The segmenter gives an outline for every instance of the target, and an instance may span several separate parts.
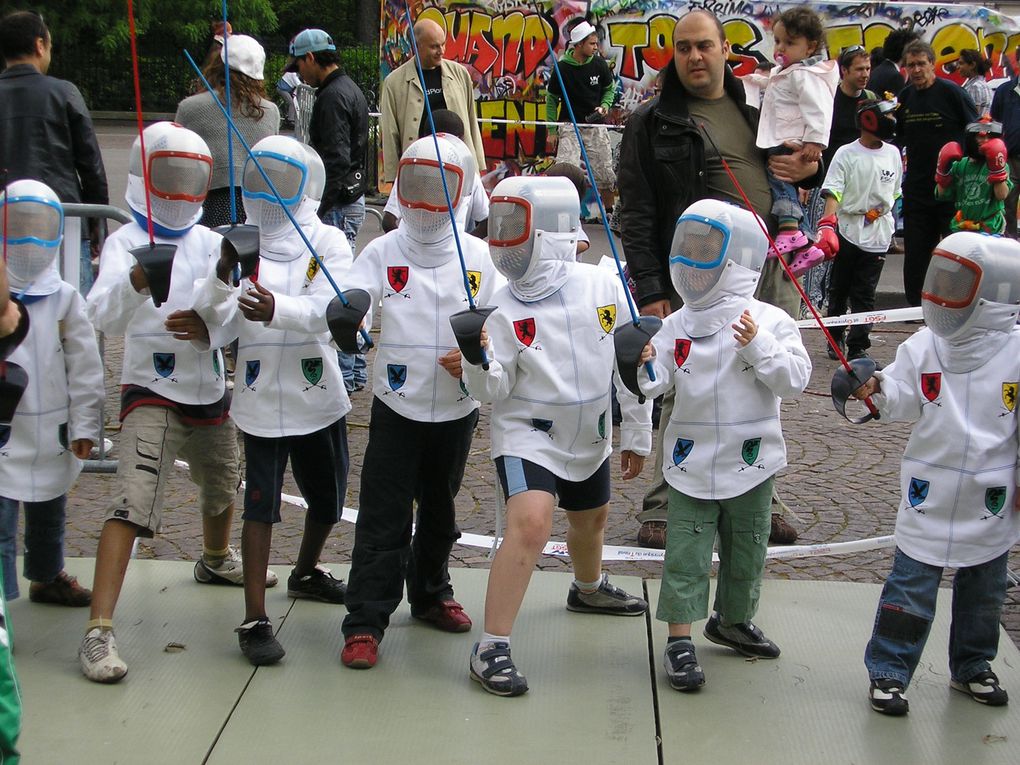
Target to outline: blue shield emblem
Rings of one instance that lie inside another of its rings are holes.
[[[257,379],[260,373],[260,368],[261,364],[260,360],[249,360],[246,362],[245,375],[245,385],[250,387]]]
[[[552,420],[536,418],[532,418],[532,426],[536,429],[543,432],[548,433],[554,424]]]
[[[167,378],[173,373],[175,366],[175,353],[158,353],[153,353],[153,363],[156,373],[162,377]]]
[[[923,503],[927,498],[930,484],[928,480],[919,479],[911,476],[908,492],[908,501],[911,507],[916,507]]]
[[[675,443],[672,458],[675,466],[681,463],[688,457],[692,450],[694,444],[693,440],[678,438]]]
[[[4,447],[8,443],[12,430],[11,425],[0,425],[0,448]]]
[[[392,364],[387,364],[387,379],[391,390],[395,391],[400,389],[405,384],[406,380],[407,369],[406,365]]]

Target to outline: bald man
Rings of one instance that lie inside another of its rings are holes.
[[[447,31],[432,19],[420,19],[414,26],[414,33],[420,57],[430,105],[433,111],[442,108],[455,112],[465,124],[464,142],[473,150],[480,172],[484,172],[486,166],[481,136],[474,105],[475,96],[471,75],[464,66],[444,58]],[[394,181],[399,160],[404,150],[414,141],[430,132],[425,106],[425,95],[420,84],[414,60],[410,59],[390,73],[383,82],[381,105],[381,125],[383,141],[384,181]]]

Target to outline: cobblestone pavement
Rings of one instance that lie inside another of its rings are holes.
[[[910,429],[900,424],[870,423],[863,426],[851,426],[833,410],[827,390],[835,364],[826,357],[821,331],[805,330],[805,339],[815,367],[810,386],[802,398],[784,403],[782,412],[790,465],[779,477],[778,490],[795,515],[791,522],[800,530],[800,543],[824,543],[857,540],[891,533],[896,515],[899,461]],[[168,481],[163,531],[153,539],[139,540],[138,557],[193,560],[201,553],[201,531],[194,488],[182,468]],[[458,504],[458,519],[462,531],[485,535],[494,534],[497,489],[489,451],[486,406],[474,442]],[[891,563],[891,549],[861,553],[774,561],[767,564],[767,577],[790,579],[831,580],[882,583]],[[84,473],[70,495],[66,547],[68,556],[94,556],[104,508],[114,489],[114,475]],[[652,471],[650,459],[642,476],[628,483],[620,480],[618,465],[614,465],[614,496],[605,543],[634,546],[638,524],[634,519]],[[351,461],[348,506],[357,507],[357,483],[366,440],[371,393],[367,390],[355,394],[348,424]],[[299,508],[284,506],[283,520],[274,531],[272,563],[293,563],[297,554],[304,519]],[[889,324],[875,331],[873,353],[878,362],[890,363],[900,342],[917,327],[913,325]],[[325,562],[349,562],[354,535],[351,523],[339,523],[324,552]],[[120,368],[120,338],[110,338],[106,351],[108,401],[116,403],[116,384]],[[610,573],[656,578],[661,575],[661,564],[654,562],[612,562],[605,565]],[[454,548],[452,566],[488,567],[488,550],[458,545]],[[1020,643],[1020,588],[1008,594],[1003,622],[1015,642]],[[541,570],[568,571],[570,562],[558,558],[542,557],[538,564]],[[566,528],[562,512],[557,514],[553,537],[563,540]],[[1011,569],[1020,570],[1019,549],[1011,555]],[[284,492],[299,494],[292,480],[288,480]],[[116,427],[116,410],[107,412],[107,421]],[[238,543],[240,520],[235,519],[234,541]]]

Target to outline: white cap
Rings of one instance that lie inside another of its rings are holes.
[[[221,60],[229,59],[230,68],[251,78],[260,81],[264,80],[264,67],[266,56],[264,49],[255,39],[249,36],[240,34],[231,34],[227,39],[226,45],[220,51]]]
[[[570,44],[575,45],[581,42],[594,33],[596,33],[596,28],[586,20],[581,22],[571,31],[570,38]]]

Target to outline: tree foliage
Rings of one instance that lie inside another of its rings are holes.
[[[89,40],[105,55],[114,56],[126,50],[129,44],[129,33],[127,3],[108,0],[34,0],[25,3],[0,0],[0,12],[4,13],[21,8],[31,8],[42,13],[58,48],[65,41]],[[205,43],[211,35],[211,24],[222,17],[222,6],[219,0],[133,0],[137,35],[141,38],[152,33],[181,47],[192,47]],[[227,6],[232,27],[256,35],[276,32],[278,23],[272,0],[231,0]]]

